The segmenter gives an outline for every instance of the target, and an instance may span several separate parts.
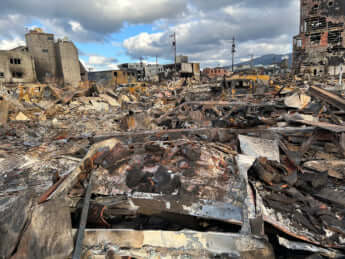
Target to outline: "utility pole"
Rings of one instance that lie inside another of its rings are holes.
[[[177,51],[176,36],[176,32],[175,32],[171,35],[172,39],[172,45],[174,52],[174,60],[175,68],[175,72],[177,72],[176,62],[177,60],[176,55],[177,57]]]
[[[234,58],[236,51],[235,37],[233,37],[232,42],[232,72],[234,72]]]
[[[156,65],[158,65],[158,55],[156,55]]]
[[[253,68],[253,66],[254,54],[250,54],[250,58],[252,58],[250,60],[251,68]]]

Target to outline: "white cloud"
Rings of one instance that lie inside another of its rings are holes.
[[[292,51],[292,36],[297,33],[298,29],[299,14],[298,9],[298,0],[284,1],[269,1],[264,0],[260,5],[253,0],[245,0],[241,1],[235,0],[218,0],[215,2],[209,2],[201,0],[191,9],[190,13],[179,20],[174,20],[175,24],[168,29],[160,22],[159,26],[164,29],[163,32],[151,33],[141,33],[125,40],[123,46],[127,50],[127,54],[134,58],[145,56],[153,57],[157,55],[164,58],[172,60],[173,56],[169,35],[172,31],[176,31],[177,35],[177,50],[179,54],[184,54],[189,55],[191,60],[209,65],[222,65],[231,63],[231,42],[233,35],[236,36],[237,51],[235,59],[239,62],[252,54],[259,56],[267,54],[285,54]],[[211,7],[210,4],[217,4],[219,8],[217,9]],[[195,6],[200,6],[204,9],[196,9]]]
[[[85,30],[81,24],[79,22],[75,21],[69,21],[69,25],[71,26],[73,32],[85,32]]]
[[[176,0],[172,1],[168,0],[126,0],[58,0],[47,0],[43,1],[39,0],[28,0],[24,1],[18,0],[2,0],[1,3],[0,15],[5,15],[12,14],[29,19],[39,19],[43,27],[53,28],[64,32],[73,39],[81,41],[102,41],[109,33],[118,32],[126,24],[134,25],[141,24],[150,24],[158,20],[175,17],[186,8],[187,0]],[[84,31],[90,34],[80,35]]]
[[[27,24],[37,23],[42,25],[45,31],[55,33],[58,38],[66,36],[71,39],[78,42],[113,42],[113,47],[119,47],[119,42],[114,40],[112,33],[118,32],[122,29],[130,29],[132,25],[150,24],[155,33],[141,33],[125,40],[122,45],[130,57],[137,59],[141,56],[153,57],[157,55],[161,58],[172,60],[173,54],[169,36],[172,31],[176,31],[178,53],[189,55],[193,60],[208,64],[226,64],[230,62],[230,43],[232,36],[236,36],[238,47],[236,59],[245,59],[250,54],[260,55],[270,53],[281,53],[290,52],[292,36],[298,32],[299,0],[204,0],[126,0],[47,0],[43,1],[39,0],[2,0],[2,7],[0,11],[0,41],[4,46],[10,42],[24,39],[25,28]],[[115,62],[95,57],[90,59],[96,67],[102,64],[117,64]]]
[[[109,70],[118,69],[117,60],[114,58],[109,58],[104,56],[98,55],[89,55],[88,58],[87,62],[85,62],[86,67],[94,71],[97,70]]]
[[[0,40],[0,50],[9,50],[15,48],[19,46],[25,45],[25,43],[22,39],[18,38],[16,38],[12,40]]]

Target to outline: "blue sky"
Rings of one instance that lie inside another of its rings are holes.
[[[222,65],[229,65],[231,61],[230,49],[232,36],[236,37],[237,45],[236,62],[248,59],[250,55],[259,56],[266,54],[285,54],[292,51],[292,37],[298,33],[299,9],[299,0],[189,0],[79,0],[2,0],[2,7],[0,11],[0,49],[8,49],[24,44],[25,28],[40,27],[47,32],[54,33],[58,39],[66,36],[74,42],[80,51],[80,57],[87,66],[94,69],[109,69],[126,62],[137,62],[142,55],[146,62],[155,62],[155,56],[158,55],[160,64],[172,62],[173,56],[170,34],[176,31],[177,39],[177,53],[189,56],[191,61],[200,62],[202,67]]]

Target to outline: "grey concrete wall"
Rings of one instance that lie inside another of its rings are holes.
[[[28,52],[20,50],[14,51],[0,51],[0,73],[4,73],[4,77],[0,77],[0,82],[9,83],[29,83],[37,81],[36,76],[34,61],[32,57]],[[11,58],[20,59],[20,64],[11,64],[10,61]],[[20,78],[13,77],[13,73],[22,73],[22,77]]]
[[[58,64],[57,73],[58,77],[63,78],[64,84],[69,84],[76,87],[81,80],[81,73],[78,55],[78,51],[73,42],[67,41],[59,41],[56,43],[57,63]]]
[[[56,57],[56,53],[54,39],[54,35],[45,33],[31,32],[25,35],[28,49],[34,59],[37,75],[38,80],[41,82],[45,82],[56,81],[57,71]]]

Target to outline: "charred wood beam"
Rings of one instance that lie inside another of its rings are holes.
[[[186,129],[161,130],[155,131],[128,132],[122,133],[118,133],[106,135],[102,135],[91,137],[91,141],[94,143],[100,142],[112,138],[116,138],[126,143],[132,143],[139,142],[146,138],[150,138],[152,141],[157,140],[164,136],[170,139],[177,139],[186,136],[207,135],[209,134],[213,136],[223,134],[254,134],[275,133],[291,135],[302,133],[312,132],[316,127],[307,127],[303,128],[299,127],[287,127],[283,128],[273,127],[275,128],[259,129],[255,128],[245,129],[223,128],[208,128]]]
[[[341,110],[345,111],[345,99],[344,99],[337,95],[328,91],[315,86],[311,86],[309,89],[310,94],[315,97],[320,99],[336,107]]]

